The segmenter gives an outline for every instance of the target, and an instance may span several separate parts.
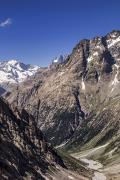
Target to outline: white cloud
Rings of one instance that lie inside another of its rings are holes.
[[[0,27],[5,27],[12,24],[12,20],[9,18],[8,17],[5,21],[1,22],[0,23]]]

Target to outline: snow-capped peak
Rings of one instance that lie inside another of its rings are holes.
[[[53,59],[52,63],[55,64],[57,63],[58,64],[64,63],[67,57],[67,55],[62,56],[64,55],[59,55],[59,56]]]
[[[27,64],[27,65],[16,60],[9,60],[7,61],[1,61],[0,64],[0,81],[1,85],[3,83],[19,83],[23,81],[28,77],[31,76],[37,72],[40,67],[38,66],[34,66]]]
[[[16,60],[10,60],[6,62],[9,64],[14,65],[19,62]]]
[[[63,63],[64,59],[65,58],[61,55],[57,57],[53,60],[53,63]]]

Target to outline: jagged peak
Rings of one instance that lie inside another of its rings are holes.
[[[110,32],[106,34],[109,35],[112,37],[120,35],[120,30],[113,30]]]

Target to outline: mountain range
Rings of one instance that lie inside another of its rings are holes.
[[[85,172],[89,174],[86,178],[91,179],[89,169],[94,170],[94,180],[98,178],[102,180],[107,179],[109,180],[116,177],[119,180],[120,160],[119,154],[120,152],[120,93],[119,89],[120,87],[120,31],[114,30],[106,35],[93,38],[92,40],[86,39],[82,40],[74,47],[72,52],[63,61],[63,58],[56,59],[48,68],[35,68],[34,75],[28,73],[29,77],[24,79],[24,81],[19,80],[20,84],[14,85],[4,94],[4,98],[8,101],[15,114],[16,114],[15,108],[19,113],[23,108],[25,113],[24,118],[28,117],[28,115],[34,119],[35,125],[46,138],[46,144],[48,141],[52,145],[53,151],[55,147],[60,154],[57,162],[65,171],[64,159],[66,156],[69,162],[71,158],[75,158],[84,164],[88,168],[88,172],[83,168]],[[97,167],[99,169],[94,169],[93,165]],[[114,169],[111,175],[110,169]],[[66,179],[71,177],[65,175]],[[23,133],[28,131],[24,129]],[[32,144],[36,144],[34,140]],[[34,154],[36,158],[38,154]],[[32,133],[37,137],[36,136],[35,132]],[[91,163],[93,164],[91,169]],[[27,135],[23,135],[23,137]]]
[[[20,83],[27,79],[29,77],[35,74],[40,68],[39,66],[33,66],[29,64],[27,65],[16,60],[9,60],[7,61],[1,61],[0,64],[0,94],[2,94],[12,86],[12,84],[16,85],[16,86]]]
[[[31,76],[37,72],[40,67],[38,66],[27,65],[16,60],[7,60],[9,61],[4,61],[0,62],[0,83],[12,83],[10,84],[15,83],[19,83],[23,81],[30,76]]]
[[[42,71],[44,68],[41,67],[36,65],[25,64],[19,61],[15,60],[8,60],[6,61],[1,61],[0,64],[0,94],[3,94],[4,92],[9,90],[13,84],[16,86],[18,86],[18,84],[24,81],[30,77],[31,76],[32,76],[39,71]],[[55,58],[54,58],[51,64],[52,67],[57,64],[63,63],[65,61],[66,57],[61,55]]]

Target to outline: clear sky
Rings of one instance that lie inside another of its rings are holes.
[[[115,29],[120,30],[120,0],[0,0],[0,60],[17,59],[22,61],[25,63],[37,64],[41,66],[45,66],[49,64],[53,58],[61,54],[66,54],[70,53],[77,42],[82,39],[87,38],[91,38],[97,35],[103,35]]]

